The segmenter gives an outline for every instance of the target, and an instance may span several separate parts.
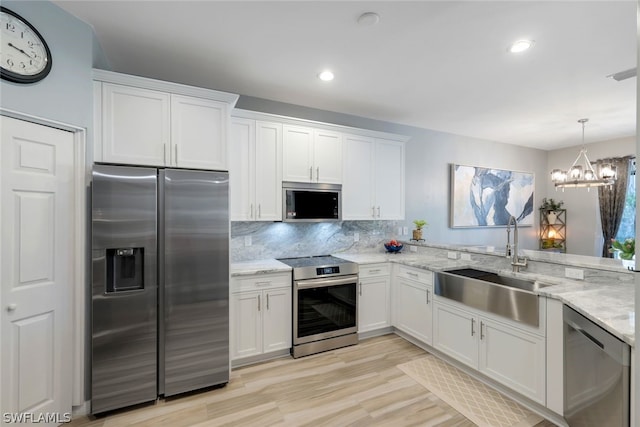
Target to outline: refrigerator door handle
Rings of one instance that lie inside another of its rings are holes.
[[[164,256],[166,244],[164,232],[160,232],[157,237],[158,253],[158,264],[157,268],[158,274],[157,278],[158,288],[158,381],[158,394],[162,395],[165,391],[165,324],[164,320],[165,316],[165,269]],[[164,195],[165,187],[165,170],[159,170],[157,199],[158,207],[157,212],[158,230],[165,230],[165,225]]]

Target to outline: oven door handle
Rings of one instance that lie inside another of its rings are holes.
[[[297,289],[309,289],[313,288],[334,286],[346,284],[357,284],[358,280],[357,275],[352,275],[348,276],[338,277],[315,279],[311,279],[299,281],[295,282]]]

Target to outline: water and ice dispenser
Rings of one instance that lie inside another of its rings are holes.
[[[130,247],[128,248],[114,248],[106,249],[107,273],[106,292],[109,293],[144,289],[144,247]]]

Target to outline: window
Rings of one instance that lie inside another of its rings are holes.
[[[635,182],[636,164],[636,160],[634,157],[630,162],[628,182],[624,209],[621,223],[615,238],[619,241],[623,241],[627,238],[635,238],[636,216],[636,187]]]

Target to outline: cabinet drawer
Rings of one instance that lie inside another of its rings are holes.
[[[231,281],[231,292],[248,291],[260,290],[287,287],[292,287],[292,279],[290,273],[285,273],[283,274],[262,274],[243,277],[234,277]]]
[[[390,267],[388,263],[383,263],[379,264],[375,264],[359,265],[359,277],[362,278],[381,276],[388,276],[390,273]]]
[[[431,271],[425,270],[404,266],[399,266],[397,276],[416,281],[428,285],[433,285],[433,274]]]

